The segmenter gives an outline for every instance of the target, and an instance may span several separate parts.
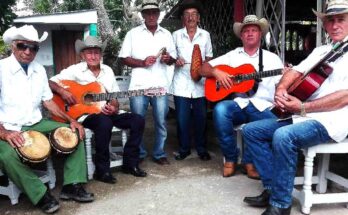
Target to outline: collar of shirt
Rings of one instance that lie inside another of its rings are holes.
[[[244,47],[238,47],[237,50],[238,48],[237,52],[238,50],[238,54],[244,54],[249,57],[251,58],[255,58],[259,56],[259,49],[257,50],[255,54],[251,56],[245,52]]]
[[[193,41],[202,34],[202,31],[198,26],[196,32],[192,41]],[[189,35],[188,35],[186,27],[182,28],[182,37],[186,37],[189,38]]]
[[[82,62],[81,65],[82,69],[83,67],[82,71],[85,72],[90,72],[94,75],[92,71],[88,68],[88,66],[86,62]],[[100,64],[100,72],[97,78],[103,76],[105,73],[105,65],[101,63]]]
[[[26,74],[30,75],[32,72],[36,72],[34,68],[33,69],[33,64],[32,62],[28,64],[28,68],[27,72],[25,71],[14,55],[13,53],[10,57],[10,61],[11,61],[10,65],[12,65],[11,73],[12,72],[14,74],[20,71],[21,71],[25,74]]]
[[[155,32],[156,33],[161,31],[162,33],[163,29],[160,25],[157,25],[157,28]],[[146,26],[144,22],[142,25],[142,29],[145,31],[146,31],[150,32]]]

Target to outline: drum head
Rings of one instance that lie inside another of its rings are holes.
[[[51,143],[54,149],[55,148],[58,152],[65,153],[72,153],[76,148],[78,144],[78,137],[76,133],[72,132],[73,131],[69,128],[65,127],[59,127],[61,128],[57,128],[55,131],[51,133],[50,138]]]
[[[51,149],[51,147],[48,140],[45,135],[39,132],[35,131],[26,131],[22,133],[22,134],[25,140],[24,146],[16,149],[18,152],[23,159],[34,163],[39,162],[46,160],[50,153]]]

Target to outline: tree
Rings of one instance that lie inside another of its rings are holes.
[[[15,2],[15,0],[1,0],[0,3],[0,34],[2,35],[7,28],[9,27],[12,22],[12,21],[16,16],[12,11],[11,7],[14,6]]]

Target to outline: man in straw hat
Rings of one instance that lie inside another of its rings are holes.
[[[223,177],[229,177],[235,174],[237,161],[239,154],[239,150],[236,143],[236,136],[233,128],[234,126],[262,119],[275,117],[269,110],[273,103],[273,98],[275,86],[279,79],[279,76],[265,78],[260,82],[256,94],[252,95],[234,95],[234,100],[225,100],[220,102],[214,107],[213,118],[215,129],[222,152],[225,158],[223,169]],[[239,47],[215,59],[203,64],[201,71],[201,75],[209,77],[214,77],[224,88],[228,89],[232,87],[233,82],[228,73],[213,67],[218,65],[223,64],[233,67],[237,67],[244,64],[251,64],[257,71],[262,63],[265,70],[270,70],[283,68],[283,64],[278,56],[266,50],[261,50],[261,39],[268,31],[269,25],[266,19],[262,18],[261,19],[254,15],[247,15],[240,24],[240,22],[234,23],[233,29],[236,36],[242,40],[243,47]],[[244,146],[244,151],[242,161],[243,167],[248,177],[254,179],[259,179],[258,173],[254,167],[252,159],[248,148]]]
[[[194,59],[192,58],[194,47],[198,45],[202,60],[207,61],[211,59],[213,55],[210,34],[206,31],[198,27],[198,26],[202,12],[202,6],[199,0],[184,0],[180,5],[180,14],[184,27],[174,32],[173,36],[178,56],[175,66],[173,81],[171,87],[172,93],[174,97],[175,108],[177,124],[177,129],[180,149],[175,157],[176,160],[182,160],[192,153],[190,145],[191,139],[190,133],[191,105],[193,118],[192,125],[194,131],[193,134],[193,139],[197,153],[200,159],[204,161],[210,160],[211,158],[206,148],[206,136],[205,132],[206,128],[206,100],[204,96],[204,79],[196,80],[196,81],[191,78],[190,71],[192,64],[195,64]]]
[[[295,97],[288,94],[289,86],[297,80],[304,73],[311,71],[314,65],[321,61],[323,57],[339,44],[347,40],[348,34],[348,0],[334,0],[328,2],[324,13],[314,12],[321,20],[326,31],[333,43],[326,45],[317,48],[304,60],[298,65],[292,68],[287,68],[277,87],[275,94],[275,106],[283,110],[291,112],[295,115],[287,120],[280,121],[273,118],[250,123],[243,127],[243,131],[244,142],[251,152],[253,159],[255,165],[260,174],[265,191],[259,196],[253,197],[247,197],[243,200],[253,206],[268,206],[263,215],[290,215],[292,200],[292,193],[299,149],[305,148],[333,140],[338,142],[347,137],[348,131],[348,127],[347,122],[348,118],[347,85],[348,76],[347,69],[348,55],[345,51],[336,53],[334,57],[329,60],[331,66],[333,70],[320,87],[308,100],[302,101]]]
[[[25,140],[21,132],[29,130],[35,130],[47,134],[59,127],[69,127],[69,125],[42,118],[40,109],[41,103],[53,114],[69,121],[72,131],[79,133],[80,140],[84,135],[84,129],[78,122],[71,118],[58,108],[58,107],[52,100],[52,93],[49,87],[46,72],[43,66],[34,60],[39,48],[40,43],[45,40],[47,36],[47,31],[39,38],[37,30],[32,25],[25,25],[21,27],[13,27],[4,32],[3,38],[5,42],[11,45],[12,53],[10,57],[0,60],[0,118],[1,122],[0,129],[0,167],[6,174],[28,197],[33,204],[39,207],[46,213],[53,213],[59,209],[59,203],[50,193],[47,188],[28,166],[22,163],[14,148],[23,147]],[[72,153],[68,155],[64,165],[64,185],[60,194],[60,198],[66,200],[73,200],[81,202],[90,202],[94,200],[93,194],[85,191],[82,184],[87,182],[86,174],[86,164],[84,144],[81,140],[76,150]]]
[[[159,3],[155,0],[144,0],[141,6],[141,13],[145,23],[132,29],[127,33],[122,45],[119,56],[124,64],[132,68],[132,72],[129,90],[143,89],[153,87],[163,87],[168,91],[172,77],[169,77],[170,69],[168,66],[175,62],[176,55],[174,43],[170,32],[158,25],[158,19],[160,15]],[[166,118],[169,108],[167,94],[160,96],[138,96],[130,98],[130,107],[132,112],[145,116],[149,104],[151,104],[152,108],[155,125],[155,141],[152,156],[154,162],[160,165],[164,165],[169,164],[164,148],[167,135]],[[140,149],[140,157],[143,159],[148,155],[142,142]]]
[[[144,119],[140,115],[132,113],[118,113],[119,109],[119,104],[117,99],[112,99],[103,106],[100,113],[96,114],[85,115],[80,118],[84,127],[91,129],[94,133],[96,150],[95,161],[96,169],[94,177],[96,180],[112,184],[116,183],[116,178],[111,174],[110,165],[110,156],[109,147],[113,126],[125,129],[130,129],[130,135],[124,147],[123,158],[123,164],[122,169],[124,173],[128,173],[138,177],[146,177],[146,172],[139,168],[139,147],[144,129]],[[109,66],[101,63],[102,52],[104,48],[103,44],[99,41],[97,37],[89,36],[84,41],[76,40],[75,45],[76,53],[80,55],[83,61],[77,64],[71,66],[63,70],[58,74],[50,79],[49,83],[52,91],[60,95],[67,104],[72,105],[76,104],[77,100],[73,94],[58,83],[63,80],[71,80],[83,85],[89,84],[93,82],[97,82],[109,93],[120,91],[117,84],[113,71]]]

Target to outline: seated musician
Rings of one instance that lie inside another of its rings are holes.
[[[347,88],[348,74],[347,70],[348,60],[347,48],[341,52],[336,53],[329,57],[338,44],[348,39],[348,0],[334,0],[328,2],[325,13],[314,12],[321,20],[326,31],[333,43],[318,47],[304,60],[297,66],[287,70],[278,85],[275,94],[275,107],[283,112],[287,111],[295,115],[285,120],[269,119],[248,123],[243,129],[244,142],[248,147],[255,165],[260,174],[263,185],[265,189],[260,196],[253,197],[247,197],[243,200],[253,206],[261,206],[268,207],[262,215],[289,215],[292,203],[292,194],[297,164],[298,150],[333,140],[339,142],[348,136],[348,113]],[[312,69],[314,65],[319,63],[319,67],[325,68],[322,58],[326,58],[333,70],[321,85],[316,78],[305,79],[304,83],[307,87],[295,94],[293,90],[289,90],[290,85],[298,82],[297,78],[307,74],[319,74],[320,69]],[[318,89],[306,100],[302,101],[293,95],[301,96],[307,94],[308,87],[314,82]]]
[[[216,104],[213,113],[213,120],[215,129],[222,152],[225,158],[225,162],[223,168],[223,177],[229,177],[235,174],[237,161],[239,154],[239,150],[236,145],[236,136],[233,127],[239,125],[252,121],[268,118],[276,117],[271,113],[269,109],[272,105],[275,86],[280,76],[266,77],[260,82],[256,94],[235,95],[233,100],[225,100]],[[247,15],[244,19],[242,23],[235,22],[233,27],[235,35],[242,40],[243,47],[239,47],[221,56],[203,64],[200,72],[202,76],[213,77],[226,89],[233,89],[233,81],[228,73],[213,67],[222,64],[233,67],[237,67],[246,64],[251,64],[256,70],[260,70],[258,65],[263,65],[265,71],[268,70],[283,68],[282,62],[278,56],[268,51],[260,49],[261,41],[262,37],[268,32],[269,25],[266,19],[260,19],[254,15]],[[248,177],[254,179],[258,179],[259,175],[255,169],[248,148],[245,147],[242,159],[242,163]]]
[[[139,177],[144,177],[148,174],[139,167],[139,149],[144,129],[144,119],[140,115],[132,113],[125,113],[119,114],[119,104],[117,99],[112,99],[105,104],[101,109],[100,113],[81,116],[84,118],[82,124],[85,127],[91,129],[94,133],[96,149],[95,163],[96,167],[94,178],[99,181],[112,184],[116,183],[116,178],[111,174],[110,165],[110,160],[109,147],[113,126],[124,129],[130,129],[130,136],[124,147],[123,156],[123,164],[122,168],[123,172]],[[97,37],[88,36],[85,41],[77,40],[75,44],[76,53],[80,54],[83,62],[73,65],[63,70],[58,74],[50,79],[49,84],[53,92],[59,94],[68,105],[74,105],[77,101],[76,97],[69,91],[58,84],[62,80],[73,80],[80,84],[84,85],[96,82],[104,88],[108,93],[119,91],[119,89],[112,69],[108,66],[101,63],[102,51],[104,47]],[[81,113],[85,113],[87,110],[81,110]]]
[[[82,184],[87,182],[85,150],[83,141],[84,131],[83,127],[78,122],[67,115],[62,111],[58,107],[52,100],[52,93],[49,87],[46,72],[43,66],[38,63],[34,59],[39,49],[39,44],[47,38],[47,31],[39,39],[37,30],[32,25],[25,25],[19,28],[13,27],[6,30],[3,36],[4,42],[11,45],[12,53],[10,57],[0,60],[0,119],[1,123],[0,128],[0,167],[13,182],[17,186],[25,193],[33,204],[38,206],[46,213],[53,213],[59,209],[59,202],[49,193],[48,189],[26,164],[22,163],[14,148],[23,147],[25,140],[22,134],[23,131],[34,130],[47,134],[60,127],[68,127],[68,124],[60,123],[42,118],[40,109],[41,103],[53,114],[58,116],[70,122],[70,127],[74,132],[78,132],[81,140],[76,150],[72,153],[68,155],[64,165],[64,185],[60,194],[60,198],[66,200],[74,200],[80,202],[90,202],[94,200],[94,195],[85,191]]]

